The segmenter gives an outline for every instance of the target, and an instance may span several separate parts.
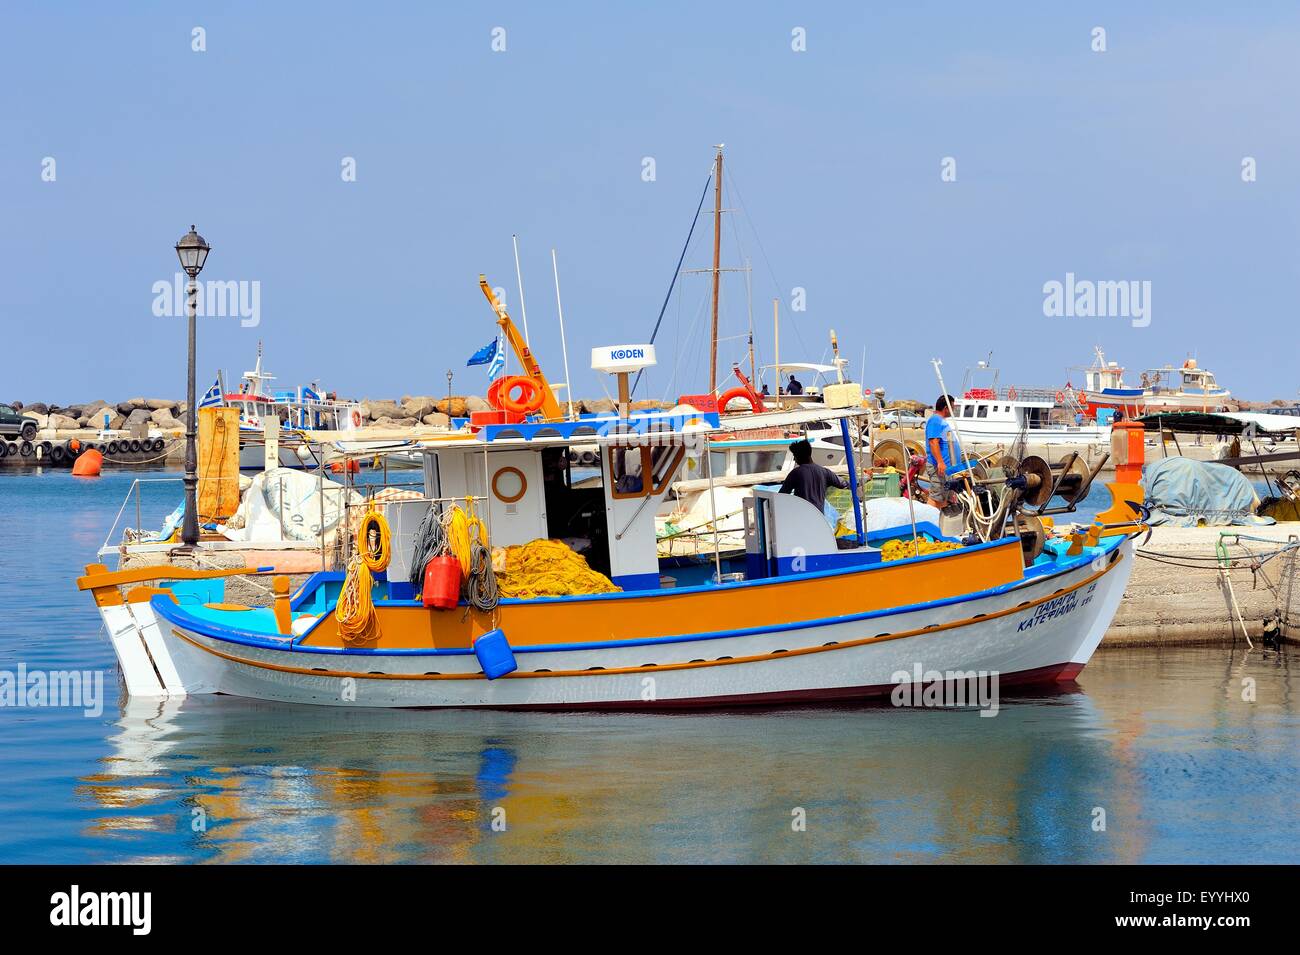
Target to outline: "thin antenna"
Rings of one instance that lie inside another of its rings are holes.
[[[715,198],[712,295],[709,394],[716,394],[718,386],[717,373],[717,361],[719,318],[720,276],[720,261],[723,167],[723,144],[717,144],[714,176]]]
[[[573,401],[572,397],[573,391],[567,355],[567,344],[565,333],[558,275],[558,266],[556,256],[556,249],[552,249],[553,270],[555,282],[557,306],[561,338],[564,369],[566,384],[566,396],[568,407],[568,413],[571,420],[575,418]]]
[[[531,345],[526,314],[526,307],[523,288],[517,237],[517,234],[512,234],[512,240],[517,276],[517,283],[519,288],[521,316],[524,328],[524,335],[526,344]]]
[[[754,387],[758,387],[757,380],[754,344],[753,305],[752,296],[752,270],[750,260],[746,258],[746,289],[748,320],[748,344],[750,364],[750,377]]]
[[[778,298],[774,297],[772,301],[773,309],[774,353],[774,369],[776,381],[775,388],[776,402],[778,411],[782,408],[781,398],[782,390],[782,384],[779,343],[779,321]]]

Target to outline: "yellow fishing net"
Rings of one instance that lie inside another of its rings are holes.
[[[887,541],[882,548],[882,561],[888,561],[902,559],[917,556],[917,544],[921,556],[960,549],[961,545],[955,542],[919,539],[915,542],[911,540],[896,540]]]
[[[605,576],[590,568],[585,559],[560,540],[539,539],[526,544],[493,549],[493,565],[501,597],[524,598],[596,594],[622,591]]]

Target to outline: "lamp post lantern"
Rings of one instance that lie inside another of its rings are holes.
[[[198,543],[197,500],[197,460],[196,437],[197,419],[195,377],[196,351],[196,322],[198,287],[197,276],[203,269],[210,247],[192,224],[190,231],[178,241],[175,247],[182,268],[189,277],[187,288],[188,345],[187,394],[187,413],[184,488],[185,498],[182,531],[182,543],[191,548]]]

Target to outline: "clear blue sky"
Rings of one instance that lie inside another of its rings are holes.
[[[751,261],[760,360],[771,360],[771,298],[806,288],[807,311],[784,315],[781,358],[823,360],[831,326],[856,367],[867,347],[867,384],[930,400],[936,391],[928,358],[941,355],[951,385],[991,348],[1005,382],[1058,383],[1099,344],[1133,370],[1196,356],[1241,397],[1294,396],[1298,385],[1296,336],[1300,9],[1294,4],[1150,4],[400,3],[8,3],[0,17],[0,309],[4,330],[0,400],[80,401],[184,393],[184,322],[152,315],[153,283],[177,271],[172,245],[193,221],[215,248],[202,278],[261,282],[261,326],[243,329],[231,318],[200,322],[200,391],[218,366],[237,373],[250,366],[259,338],[281,386],[316,378],[350,396],[443,393],[452,367],[458,392],[483,389],[484,378],[463,361],[494,333],[476,278],[485,271],[519,316],[510,234],[519,233],[533,344],[553,378],[563,379],[549,251],[558,248],[575,390],[590,396],[609,385],[588,368],[591,345],[644,341],[659,309],[718,141],[740,190],[732,194],[724,265]],[[691,275],[669,309],[649,395],[704,387],[705,277]],[[1118,318],[1044,318],[1042,284],[1070,273],[1096,280],[1150,280],[1153,318],[1145,329]],[[723,363],[742,358],[746,317],[743,275],[729,273],[725,295]],[[708,264],[710,222],[703,218],[686,267]],[[940,182],[942,157],[957,159],[957,182]],[[357,182],[341,181],[342,157],[356,157]],[[1256,157],[1258,181],[1241,182],[1244,156]],[[807,29],[807,52],[791,51],[792,28]],[[1106,28],[1107,52],[1092,52],[1092,27]],[[207,52],[191,51],[192,27],[206,29]],[[45,156],[56,158],[57,181],[40,180]],[[506,53],[490,49],[495,26],[506,28]],[[655,158],[656,181],[642,181],[642,157]]]

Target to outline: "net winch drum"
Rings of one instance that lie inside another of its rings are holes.
[[[1013,525],[1015,534],[1020,538],[1024,563],[1026,567],[1032,564],[1043,551],[1047,537],[1046,529],[1041,519],[1036,516],[1019,511],[1015,516]]]

